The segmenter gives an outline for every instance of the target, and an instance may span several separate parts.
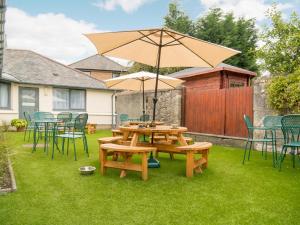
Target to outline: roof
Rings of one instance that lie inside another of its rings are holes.
[[[69,65],[70,67],[82,70],[92,70],[111,71],[118,71],[122,72],[123,71],[127,71],[127,69],[121,65],[110,59],[106,57],[97,54],[81,60],[73,63]]]
[[[24,83],[42,85],[58,86],[67,87],[87,88],[96,89],[107,89],[102,81],[97,80],[89,76],[82,72],[48,58],[32,51],[28,50],[4,49],[4,56],[3,77],[2,79],[20,83]]]
[[[176,78],[186,78],[209,73],[225,70],[225,71],[229,71],[247,75],[252,76],[256,76],[256,73],[248,70],[233,66],[224,63],[220,63],[217,67],[213,68],[207,67],[195,67],[182,70],[168,75],[169,76]]]

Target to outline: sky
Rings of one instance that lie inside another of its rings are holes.
[[[171,0],[7,0],[6,22],[5,27],[7,48],[28,49],[34,51],[65,64],[69,64],[94,54],[96,54],[96,50],[83,34],[86,33],[126,30],[144,28],[161,27],[164,21],[164,17],[168,12],[168,5]],[[210,7],[219,7],[227,12],[232,12],[237,16],[243,16],[247,18],[256,18],[257,27],[267,23],[265,16],[267,9],[271,7],[274,1],[264,0],[178,0],[181,8],[189,16],[194,20],[200,17],[207,12]],[[293,11],[300,12],[300,0],[277,0],[276,3],[278,8],[283,11],[286,18]],[[115,60],[125,66],[128,62],[125,60]]]

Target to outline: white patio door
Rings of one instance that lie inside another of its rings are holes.
[[[39,89],[37,88],[20,87],[19,90],[19,118],[24,118],[24,112],[28,112],[31,115],[35,112],[39,110]]]

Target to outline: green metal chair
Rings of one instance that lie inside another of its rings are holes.
[[[57,130],[60,131],[66,132],[66,130],[70,127],[69,124],[72,120],[72,113],[68,112],[60,112],[62,113],[58,113],[57,117],[57,121],[58,120],[60,121],[57,126]]]
[[[120,114],[120,122],[121,124],[125,122],[129,121],[129,117],[128,114]]]
[[[141,121],[145,122],[150,121],[150,115],[146,114],[144,116],[143,114],[140,118],[140,122]]]
[[[275,155],[277,161],[277,140],[281,139],[283,138],[278,138],[276,132],[277,130],[281,130],[281,122],[282,116],[278,116],[268,115],[269,116],[265,116],[263,120],[263,125],[264,127],[273,129],[273,133],[275,148]],[[263,138],[272,138],[268,136],[269,132],[265,132],[265,137]]]
[[[88,147],[87,141],[85,133],[85,129],[87,122],[88,118],[88,114],[86,113],[82,113],[84,114],[79,114],[75,119],[73,126],[70,131],[68,131],[62,134],[55,134],[56,138],[60,138],[59,137],[63,139],[62,146],[62,152],[64,153],[65,138],[66,140],[67,138],[67,154],[68,156],[69,144],[69,140],[72,139],[73,143],[74,152],[74,156],[75,160],[77,160],[76,149],[76,139],[80,139],[80,137],[83,141],[84,150],[87,155],[88,156],[89,156]],[[52,160],[54,157],[54,149],[52,152]]]
[[[282,130],[284,138],[284,141],[278,163],[279,170],[281,170],[281,166],[284,159],[286,155],[287,149],[289,148],[291,149],[292,161],[293,167],[295,167],[295,159],[297,154],[299,159],[300,138],[300,114],[294,114],[296,115],[291,115],[283,116],[281,122],[282,126]]]
[[[31,132],[32,131],[34,131],[34,124],[32,122],[31,116],[28,112],[24,112],[23,114],[26,121],[26,124],[24,136],[24,141],[25,141],[27,133],[28,133],[28,141],[30,140]]]
[[[267,153],[267,144],[271,142],[272,148],[273,164],[274,168],[276,164],[275,157],[274,141],[273,132],[272,128],[262,127],[254,127],[251,121],[249,116],[245,115],[244,116],[244,121],[246,125],[248,132],[248,136],[244,151],[243,163],[244,165],[246,157],[247,153],[249,143],[250,144],[248,154],[248,162],[250,159],[250,157],[253,143],[256,142],[262,142],[263,144],[263,148],[265,144],[265,150]],[[267,132],[269,132],[271,136],[271,138],[265,138],[265,137],[260,139],[258,138],[254,138],[254,131],[256,130],[261,130]]]
[[[38,111],[39,112],[34,112],[33,116],[33,120],[38,120],[49,119],[53,119],[54,117],[55,116],[51,113],[50,112],[46,112]]]

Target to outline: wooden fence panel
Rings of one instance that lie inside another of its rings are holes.
[[[203,91],[197,88],[186,88],[185,111],[185,126],[187,126],[188,130],[194,132],[206,133],[217,134],[224,134],[224,130],[225,98],[225,94],[224,90],[207,90]]]
[[[253,91],[252,87],[246,87],[242,88],[235,88],[215,90],[202,90],[198,88],[186,88],[184,98],[185,96],[184,105],[184,124],[188,129],[189,131],[194,132],[241,137],[246,137],[247,131],[243,119],[244,114],[249,115],[253,120]]]
[[[226,111],[225,135],[228,136],[247,137],[247,129],[244,122],[243,117],[244,114],[248,114],[253,122],[253,87],[245,87],[243,88],[232,88],[226,90]]]

